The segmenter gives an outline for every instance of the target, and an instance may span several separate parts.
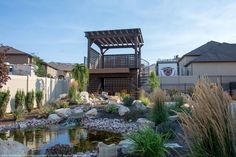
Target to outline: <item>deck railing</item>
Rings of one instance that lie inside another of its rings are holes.
[[[136,62],[135,58],[136,59],[134,54],[120,54],[116,55],[104,55],[104,68],[134,68],[136,67],[135,60]]]

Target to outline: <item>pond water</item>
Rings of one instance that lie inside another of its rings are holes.
[[[66,127],[52,126],[49,128],[38,128],[23,130],[18,130],[18,129],[0,133],[0,138],[3,139],[11,139],[19,142],[25,145],[32,150],[32,155],[41,155],[45,153],[46,149],[57,144],[70,144],[72,145],[75,152],[82,152],[91,151],[96,149],[97,143],[101,141],[107,144],[115,143],[119,143],[120,139],[121,141],[122,136],[119,134],[110,133],[102,131],[93,131],[91,130],[89,131],[81,127],[77,126],[71,127]]]

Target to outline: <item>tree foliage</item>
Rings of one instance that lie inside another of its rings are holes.
[[[160,83],[158,78],[155,72],[153,71],[152,71],[149,78],[149,85],[151,89],[152,92],[155,88],[156,88],[160,86]]]
[[[35,74],[39,77],[46,77],[47,75],[46,70],[44,65],[44,61],[39,57],[38,56],[34,56],[33,58],[33,62],[37,67],[37,69],[35,69]]]
[[[5,59],[5,54],[0,54],[0,88],[4,87],[2,86],[5,85],[10,78],[8,75],[8,68],[6,64],[4,63]],[[7,50],[8,49],[4,50],[6,53]]]
[[[87,67],[85,66],[87,65],[81,64],[76,64],[72,71],[72,76],[77,82],[79,86],[79,91],[81,91],[85,90],[86,86],[88,82],[89,76],[89,71]]]

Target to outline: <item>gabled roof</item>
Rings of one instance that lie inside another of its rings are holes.
[[[74,69],[74,64],[70,63],[64,63],[54,62],[51,62],[47,63],[48,65],[56,69],[64,71],[72,71],[73,67]]]
[[[185,65],[187,66],[192,63],[197,62],[236,62],[236,44],[222,43],[217,42],[213,41],[211,41],[207,43],[192,51],[184,55],[185,56],[200,56],[198,57],[187,64]]]
[[[33,56],[27,53],[14,48],[9,46],[0,46],[0,54],[6,53],[6,55],[26,55],[30,57],[34,57]]]
[[[143,42],[144,43],[142,35],[141,30],[140,28],[134,28],[132,29],[122,29],[110,30],[92,31],[85,32],[85,36],[89,39],[93,41],[98,47],[103,48],[116,48],[129,47],[133,47],[135,44],[134,37],[138,36],[137,37],[137,45],[142,46],[143,46]]]

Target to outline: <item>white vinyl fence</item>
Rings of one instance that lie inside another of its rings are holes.
[[[44,97],[43,104],[51,102],[58,98],[60,94],[67,93],[68,91],[69,80],[62,80],[50,78],[38,77],[22,76],[14,75],[10,75],[10,79],[11,78],[7,83],[1,90],[9,90],[11,95],[9,103],[7,107],[7,113],[14,111],[15,107],[15,96],[17,89],[22,90],[26,93],[33,90],[34,92],[37,90],[42,90],[44,94]],[[34,105],[36,108],[36,101]]]

